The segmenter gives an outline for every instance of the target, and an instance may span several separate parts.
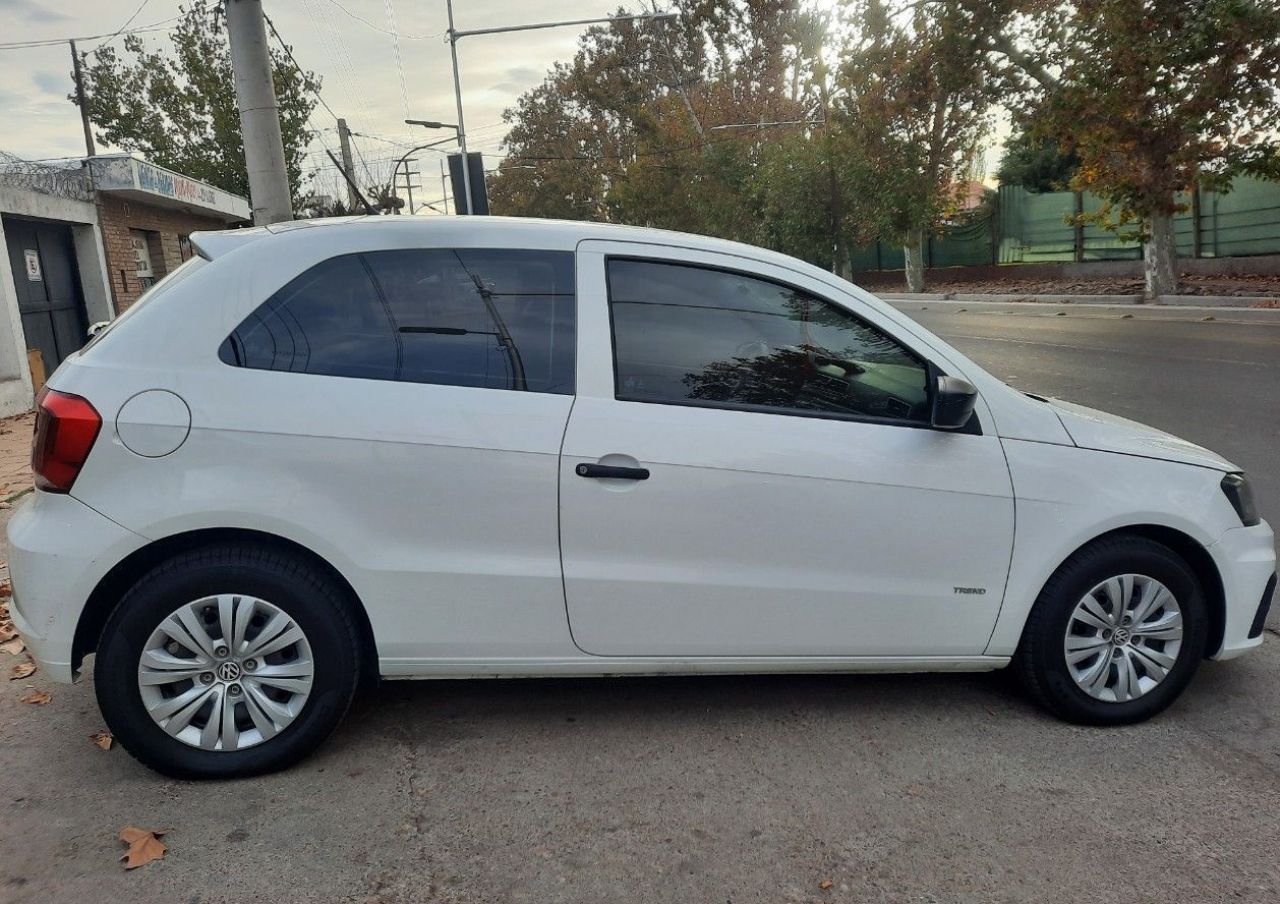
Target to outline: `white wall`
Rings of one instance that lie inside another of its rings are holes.
[[[71,225],[81,284],[89,322],[109,320],[113,315],[108,275],[96,207],[93,203],[63,198],[0,183],[0,213],[60,221]],[[30,410],[33,403],[33,390],[14,279],[6,246],[3,225],[0,221],[0,298],[0,418]]]

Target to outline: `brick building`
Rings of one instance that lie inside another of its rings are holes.
[[[148,287],[181,264],[191,254],[187,238],[191,232],[223,229],[249,218],[249,204],[244,198],[129,156],[99,156],[90,161],[111,292],[116,313],[123,313]]]
[[[30,409],[37,386],[67,356],[84,345],[90,324],[112,319],[135,302],[146,288],[177,268],[190,253],[187,237],[191,232],[223,229],[248,220],[251,211],[246,199],[127,155],[101,156],[52,165],[31,163],[0,152],[0,246],[7,252],[0,255],[0,417]]]

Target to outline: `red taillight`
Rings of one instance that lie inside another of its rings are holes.
[[[69,492],[92,448],[102,425],[101,417],[91,404],[82,397],[44,388],[36,399],[36,418],[32,452],[32,467],[37,488],[48,492],[63,493]]]

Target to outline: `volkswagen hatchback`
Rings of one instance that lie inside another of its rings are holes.
[[[637,228],[494,218],[362,218],[193,235],[193,258],[60,366],[39,398],[33,459],[38,490],[10,522],[15,622],[47,675],[70,682],[92,652],[97,696],[110,730],[143,763],[174,776],[236,776],[283,767],[314,749],[338,724],[359,684],[386,678],[780,672],[979,671],[1014,665],[1035,699],[1065,720],[1095,724],[1131,723],[1161,711],[1184,689],[1202,658],[1229,659],[1259,644],[1276,577],[1272,529],[1258,517],[1240,469],[1209,451],[1135,423],[1012,390],[905,316],[853,285],[787,256],[729,242]]]

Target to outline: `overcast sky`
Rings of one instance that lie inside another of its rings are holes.
[[[447,24],[445,0],[264,0],[264,7],[301,64],[322,76],[321,96],[358,136],[354,139],[361,184],[386,180],[393,164],[409,147],[443,135],[403,125],[405,117],[453,122],[456,118],[448,49],[443,37]],[[466,38],[458,44],[470,149],[486,153],[486,168],[494,168],[504,130],[500,116],[523,92],[539,83],[553,62],[571,59],[583,26]],[[65,97],[72,88],[69,47],[62,45],[0,50],[0,148],[31,160],[84,154],[83,139],[77,110]],[[134,17],[128,28],[167,27],[180,10],[176,0],[0,0],[0,44],[112,34]],[[610,15],[620,8],[642,12],[641,0],[455,0],[455,20],[459,30]],[[313,125],[321,131],[306,161],[317,193],[345,193],[323,147],[338,149],[335,118],[319,105],[313,115]],[[421,153],[422,183],[416,201],[440,199],[439,153]],[[168,43],[164,30],[141,35],[152,46]],[[82,52],[104,43],[102,38],[79,41]],[[987,151],[987,169],[993,169],[999,152]],[[1008,129],[1002,122],[991,143],[995,144]],[[398,67],[393,30],[400,35]],[[821,7],[835,0],[812,0]]]
[[[371,137],[356,138],[357,149],[372,170],[386,172],[410,142],[431,141],[429,133],[403,125],[406,116],[452,122],[456,119],[448,49],[442,34],[447,26],[445,0],[265,0],[264,7],[301,64],[323,76],[322,97],[355,131]],[[65,44],[51,47],[0,50],[0,148],[31,160],[84,154],[83,139],[77,109],[65,99],[71,87],[69,50]],[[554,61],[571,58],[581,27],[462,39],[459,49],[466,119],[472,149],[493,154],[503,134],[500,115],[523,91],[538,84]],[[120,28],[137,10],[141,0],[0,0],[0,43],[108,34]],[[640,10],[636,0],[455,0],[455,20],[459,29],[609,15],[620,6]],[[149,0],[129,28],[153,24],[178,15],[178,0]],[[326,145],[338,151],[334,118],[321,107],[312,115]],[[440,197],[437,162],[429,151],[422,158],[429,201]],[[399,31],[404,90],[398,69],[389,10]],[[318,143],[308,165],[330,167]],[[151,43],[167,41],[163,31],[142,36]],[[90,50],[101,40],[80,41],[80,50]]]

